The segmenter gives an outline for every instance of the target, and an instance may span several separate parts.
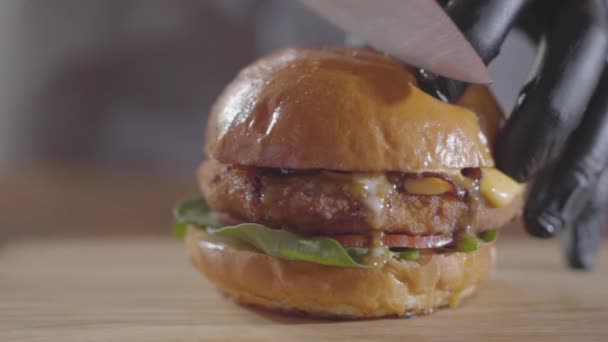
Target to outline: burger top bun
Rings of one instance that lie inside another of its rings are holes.
[[[212,109],[207,131],[206,150],[209,156],[223,163],[294,169],[325,169],[349,171],[390,171],[413,172],[469,167],[494,167],[491,153],[494,137],[504,115],[489,90],[483,86],[471,86],[461,100],[455,105],[443,103],[419,89],[412,69],[389,57],[368,49],[336,48],[296,48],[282,50],[261,58],[243,70],[225,89]]]

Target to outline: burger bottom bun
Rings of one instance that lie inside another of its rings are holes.
[[[447,306],[454,307],[474,293],[479,283],[490,276],[495,266],[495,245],[487,245],[471,253],[452,252],[422,255],[417,261],[390,260],[381,268],[346,268],[326,266],[307,262],[282,260],[256,251],[235,241],[210,235],[199,229],[190,226],[186,238],[187,252],[194,266],[223,292],[240,303],[253,305],[274,310],[309,314],[314,316],[344,318],[364,318],[432,313],[435,308]]]

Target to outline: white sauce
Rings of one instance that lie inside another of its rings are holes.
[[[355,177],[355,182],[361,186],[364,194],[362,199],[368,210],[368,221],[374,228],[378,228],[382,226],[384,219],[382,214],[386,204],[386,198],[391,187],[383,173],[382,175],[366,176],[361,176]]]
[[[386,254],[386,248],[382,246],[378,246],[380,247],[374,247],[370,248],[369,253],[370,256],[375,259],[379,259],[383,258]]]

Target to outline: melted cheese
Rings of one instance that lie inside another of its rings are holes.
[[[494,168],[482,168],[483,175],[480,181],[480,192],[489,203],[496,207],[502,207],[508,205],[513,199],[517,195],[524,191],[526,185],[518,183],[514,180],[498,170]]]
[[[519,194],[524,191],[526,185],[518,183],[497,169],[493,168],[482,168],[482,176],[479,183],[479,189],[481,194],[485,200],[495,207],[502,207],[507,205]],[[408,193],[422,195],[437,195],[449,192],[452,188],[449,183],[439,178],[433,177],[425,177],[423,178],[415,178],[407,179],[405,183],[405,188]],[[473,184],[472,179],[462,176],[459,170],[443,170],[451,179],[462,187],[470,190]]]
[[[372,227],[378,229],[384,225],[384,211],[387,205],[387,198],[394,189],[394,185],[388,182],[385,174],[360,174],[353,178],[356,192],[366,207],[367,211],[367,221]],[[482,176],[479,182],[479,190],[484,199],[491,205],[495,207],[502,207],[507,205],[519,194],[525,189],[525,185],[518,183],[495,168],[482,168]],[[440,178],[434,177],[423,177],[421,178],[409,178],[404,181],[405,189],[408,193],[420,195],[440,195],[454,190],[452,184]],[[464,188],[470,190],[474,183],[472,179],[462,176],[460,170],[443,170],[455,183]]]
[[[368,221],[372,227],[379,228],[383,225],[384,217],[382,214],[385,207],[387,194],[392,188],[384,174],[380,175],[366,176],[359,176],[355,178],[356,183],[361,187],[362,193],[362,199],[367,208],[368,214]]]
[[[425,177],[423,178],[410,178],[406,179],[404,184],[405,190],[409,193],[413,194],[426,195],[436,195],[443,194],[454,189],[451,184],[442,179],[435,177]]]

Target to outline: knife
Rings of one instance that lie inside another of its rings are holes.
[[[474,49],[436,1],[430,0],[299,0],[305,5],[330,22],[348,33],[353,34],[364,41],[370,46],[405,62],[431,73],[470,83],[490,83],[491,79],[488,69]]]

